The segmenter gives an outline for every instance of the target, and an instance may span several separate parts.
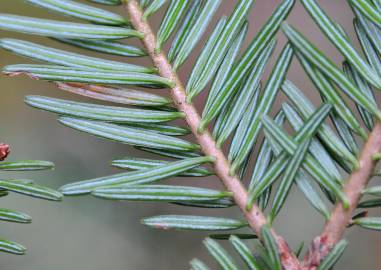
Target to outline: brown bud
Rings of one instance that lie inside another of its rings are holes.
[[[4,160],[8,155],[10,153],[10,149],[9,145],[2,143],[0,143],[0,161]]]

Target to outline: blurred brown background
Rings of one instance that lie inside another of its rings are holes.
[[[20,257],[0,253],[0,269],[15,270],[58,270],[79,269],[83,270],[162,269],[188,269],[188,261],[194,257],[199,257],[213,264],[202,244],[202,239],[208,234],[187,232],[166,232],[151,230],[139,224],[139,218],[151,215],[173,213],[181,214],[194,213],[202,214],[240,216],[237,208],[226,211],[201,211],[162,204],[109,202],[87,197],[67,198],[61,203],[53,203],[13,195],[1,200],[1,206],[24,211],[32,215],[34,222],[30,225],[22,225],[1,223],[0,236],[24,243],[28,248],[28,254]],[[9,78],[1,75],[0,80],[1,101],[0,112],[0,141],[11,145],[12,153],[9,160],[32,159],[41,159],[55,161],[56,167],[55,171],[23,174],[3,173],[1,177],[14,175],[33,178],[44,184],[57,188],[65,183],[115,173],[107,164],[114,158],[129,155],[143,155],[126,146],[98,139],[64,127],[56,122],[56,116],[27,107],[23,102],[23,97],[28,94],[34,94],[87,100],[61,93],[48,83],[29,79],[25,77]],[[291,195],[286,208],[281,213],[275,225],[277,230],[284,235],[295,249],[302,240],[309,244],[312,237],[320,232],[323,225],[322,219],[316,214],[296,189]],[[350,244],[337,269],[381,269],[381,261],[379,249],[381,245],[381,234],[358,229],[350,229],[347,234]],[[326,53],[337,62],[341,61],[341,57],[325,38],[298,3],[287,21],[299,28]],[[352,24],[353,16],[345,0],[320,0],[319,2],[328,13],[345,27],[351,38],[355,40]],[[4,1],[0,2],[0,12],[48,18],[67,19],[38,8],[33,7],[20,0]],[[281,0],[258,0],[250,17],[249,37],[253,36]],[[288,76],[312,98],[316,101],[317,94],[295,60]],[[22,38],[62,48],[69,48],[47,39],[0,31],[0,37],[11,37]],[[0,65],[31,62],[5,51],[0,51]],[[218,13],[220,15],[229,13],[236,1],[225,0]],[[181,68],[181,76],[185,79],[192,65],[192,60]],[[279,35],[277,55],[285,40],[283,35]],[[152,18],[157,26],[162,12]],[[121,8],[111,8],[117,12],[122,12]],[[210,179],[211,184],[217,179]]]

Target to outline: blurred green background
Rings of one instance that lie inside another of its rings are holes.
[[[4,223],[0,223],[0,236],[24,243],[28,248],[27,256],[17,256],[0,254],[0,269],[15,270],[58,270],[79,269],[83,270],[162,269],[188,269],[188,261],[194,257],[199,257],[213,264],[202,245],[202,239],[208,234],[202,233],[156,231],[140,225],[139,219],[146,216],[171,213],[239,216],[238,209],[224,210],[197,210],[164,204],[110,202],[89,197],[67,198],[61,203],[48,202],[12,195],[1,200],[1,206],[28,212],[33,218],[33,223],[29,225],[21,225]],[[102,140],[64,127],[56,122],[56,116],[27,107],[23,102],[24,95],[30,94],[43,95],[81,100],[85,99],[60,92],[48,83],[34,80],[24,77],[11,78],[0,76],[1,99],[0,114],[0,141],[10,144],[12,152],[8,160],[35,159],[51,160],[57,165],[54,171],[30,173],[26,174],[2,173],[1,177],[8,176],[21,176],[35,179],[40,183],[56,188],[70,182],[118,172],[107,165],[114,158],[129,155],[144,155],[127,146]],[[293,190],[286,208],[281,213],[275,225],[280,234],[284,235],[294,249],[303,239],[307,243],[322,230],[323,221],[312,209],[299,191]],[[381,243],[381,234],[358,229],[349,229],[346,236],[351,243],[337,269],[381,269],[380,251]],[[342,61],[341,57],[320,32],[301,6],[297,4],[288,20],[299,28],[325,52],[337,62]],[[355,40],[352,24],[352,14],[345,0],[323,0],[318,1],[328,13],[344,26],[351,38]],[[38,8],[31,6],[20,0],[1,0],[0,5],[0,12],[48,18],[67,19]],[[258,0],[250,18],[249,36],[253,36],[280,0]],[[317,101],[317,94],[298,65],[294,62],[288,76],[312,98]],[[70,48],[47,39],[0,31],[0,37],[9,37],[22,38],[62,48]],[[30,60],[15,56],[5,51],[0,51],[0,65],[31,62]],[[237,1],[225,0],[218,13],[227,15]],[[207,180],[198,180],[203,185],[219,187],[217,179],[211,178]],[[192,65],[192,60],[181,69],[181,76],[185,79]],[[153,17],[153,25],[158,25],[161,13]],[[277,53],[286,40],[280,35]],[[121,8],[111,8],[117,12],[122,12]],[[197,101],[200,106],[204,97]]]

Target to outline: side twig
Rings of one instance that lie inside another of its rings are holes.
[[[359,168],[350,175],[344,188],[344,191],[350,203],[349,209],[345,210],[340,202],[335,207],[330,218],[327,222],[322,233],[314,239],[306,256],[303,265],[303,269],[313,270],[318,266],[323,258],[328,254],[331,249],[342,237],[352,218],[353,212],[355,211],[361,197],[362,191],[365,188],[369,181],[375,168],[377,161],[372,158],[373,155],[381,151],[381,123],[377,123],[370,134],[359,158]]]
[[[257,205],[254,205],[250,212],[245,209],[248,196],[247,191],[240,180],[235,176],[229,175],[230,164],[223,152],[217,147],[215,141],[208,130],[199,134],[197,130],[201,120],[200,115],[192,104],[186,102],[186,95],[184,87],[177,75],[174,71],[165,54],[160,52],[155,52],[156,37],[147,21],[143,19],[143,14],[137,1],[135,0],[125,0],[125,5],[131,22],[135,29],[143,33],[144,37],[142,40],[153,62],[161,76],[173,81],[175,85],[171,90],[172,97],[175,104],[180,111],[184,112],[186,120],[193,133],[201,147],[204,154],[215,157],[214,168],[216,174],[220,179],[228,190],[232,192],[235,202],[239,207],[243,213],[252,229],[261,237],[261,229],[268,221]],[[286,242],[283,238],[272,231],[277,243],[281,257],[282,263],[284,269],[295,270],[300,269],[299,262],[288,246]]]

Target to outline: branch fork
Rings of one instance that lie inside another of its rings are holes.
[[[223,152],[217,145],[214,139],[208,129],[202,132],[198,131],[201,122],[201,118],[198,112],[192,103],[188,103],[184,86],[180,79],[163,52],[159,52],[156,47],[156,37],[148,22],[144,18],[143,13],[137,0],[125,0],[125,4],[126,10],[130,18],[131,23],[135,29],[143,33],[142,41],[158,72],[161,76],[174,82],[174,86],[170,89],[172,98],[178,110],[185,114],[185,119],[205,155],[211,156],[215,157],[214,168],[216,174],[225,186],[228,191],[232,192],[235,202],[241,210],[247,220],[249,225],[261,239],[261,233],[262,229],[268,222],[264,214],[257,205],[253,205],[252,209],[248,210],[246,208],[248,196],[246,189],[238,177],[230,174],[231,165]],[[346,210],[340,202],[335,206],[330,219],[327,222],[321,235],[314,239],[305,257],[303,263],[299,261],[289,247],[286,241],[272,229],[271,232],[276,240],[282,264],[283,269],[292,270],[312,270],[316,269],[335,244],[339,241],[352,219],[352,215],[356,208],[362,193],[372,175],[373,171],[378,160],[376,157],[381,151],[381,124],[377,123],[370,134],[361,154],[359,160],[359,168],[351,174],[344,187],[344,191],[349,201],[349,208]]]

